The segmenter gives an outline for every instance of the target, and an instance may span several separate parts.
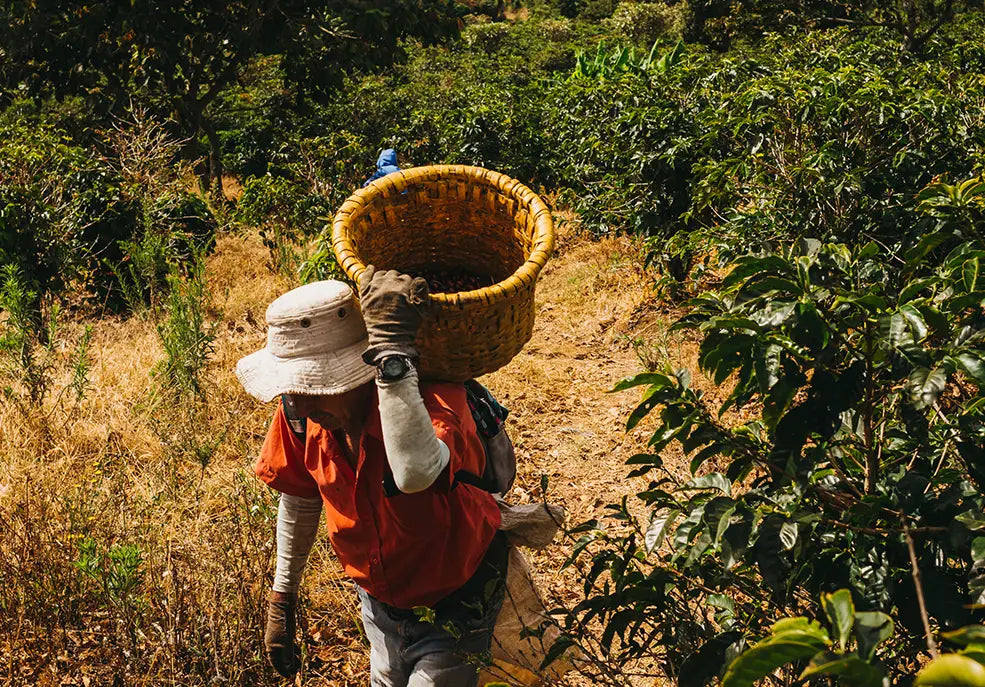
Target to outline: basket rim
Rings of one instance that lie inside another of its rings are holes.
[[[490,286],[463,292],[432,294],[428,297],[432,304],[457,306],[501,301],[534,284],[541,270],[549,258],[554,249],[554,229],[552,216],[545,202],[533,191],[516,179],[495,171],[480,167],[461,165],[426,165],[388,174],[355,191],[341,206],[333,220],[332,245],[337,261],[351,279],[357,283],[366,266],[353,250],[350,234],[352,216],[381,196],[400,193],[420,181],[434,181],[446,178],[460,178],[494,188],[526,204],[530,215],[534,218],[535,226],[530,255],[521,266],[505,279]]]

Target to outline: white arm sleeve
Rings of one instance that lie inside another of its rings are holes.
[[[449,463],[450,455],[449,447],[436,436],[430,417],[420,393],[417,371],[412,369],[404,378],[393,382],[377,382],[383,439],[387,457],[397,488],[404,493],[420,492],[430,487]]]
[[[287,593],[297,593],[301,576],[316,537],[322,506],[321,498],[303,498],[281,493],[276,529],[277,547],[277,560],[274,581],[272,587],[273,591]]]

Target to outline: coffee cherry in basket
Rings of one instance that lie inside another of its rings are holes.
[[[414,275],[423,277],[427,281],[430,293],[455,293],[479,289],[490,286],[496,282],[491,276],[464,272],[442,271],[429,271]]]

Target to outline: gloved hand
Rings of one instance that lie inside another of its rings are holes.
[[[268,597],[267,619],[264,637],[265,650],[268,663],[283,677],[289,678],[296,674],[300,667],[295,646],[297,595],[271,591]]]
[[[369,344],[362,357],[367,364],[376,365],[384,355],[395,354],[405,355],[416,360],[420,356],[413,343],[428,304],[428,284],[422,277],[415,278],[391,270],[380,272],[369,264],[359,279],[359,301],[368,334]]]

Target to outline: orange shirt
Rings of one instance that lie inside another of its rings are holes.
[[[332,434],[313,421],[308,421],[305,445],[292,433],[280,406],[269,429],[255,469],[259,478],[278,491],[307,499],[321,496],[326,511],[329,538],[347,574],[374,597],[395,607],[431,606],[463,585],[476,571],[500,524],[500,515],[491,494],[479,488],[453,481],[455,472],[463,469],[480,476],[483,471],[485,455],[461,385],[439,383],[422,385],[422,395],[437,435],[450,449],[450,464],[431,487],[419,493],[385,496],[383,481],[390,471],[386,459],[376,395],[372,396],[355,471],[346,459]]]

